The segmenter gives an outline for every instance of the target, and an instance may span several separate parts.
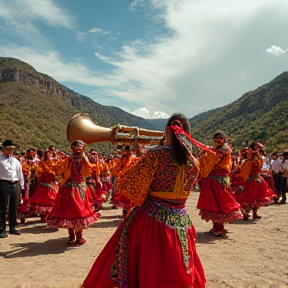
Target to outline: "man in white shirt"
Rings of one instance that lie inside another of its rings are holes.
[[[279,153],[274,152],[271,156],[272,160],[271,168],[274,184],[275,187],[277,192],[278,197],[274,199],[274,202],[277,203],[281,194],[281,183],[282,179],[281,164],[281,160],[278,154]]]
[[[20,235],[19,231],[14,228],[17,224],[17,209],[19,204],[20,196],[20,187],[24,189],[24,180],[21,163],[13,156],[13,151],[16,147],[11,140],[5,140],[2,144],[2,154],[0,154],[0,238],[4,238],[7,237],[6,232],[6,224],[5,217],[7,209],[9,202],[9,234]]]

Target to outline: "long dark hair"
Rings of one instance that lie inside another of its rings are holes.
[[[173,141],[172,146],[174,149],[175,154],[177,161],[180,165],[186,165],[187,163],[188,157],[188,153],[186,149],[181,143],[175,135],[173,132]],[[185,132],[190,134],[190,125],[188,120],[186,116],[181,113],[175,113],[170,116],[170,117],[167,122],[166,126],[177,125],[183,126],[182,127]]]

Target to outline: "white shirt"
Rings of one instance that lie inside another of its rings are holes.
[[[281,160],[282,159],[278,158],[274,160],[271,165],[271,170],[275,172],[275,173],[279,173],[279,172],[281,169]]]
[[[7,157],[3,154],[0,154],[0,180],[17,181],[19,181],[22,189],[24,188],[24,180],[21,163],[15,158],[12,156]]]

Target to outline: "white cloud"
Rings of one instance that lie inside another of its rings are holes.
[[[3,55],[8,55],[11,57],[17,58],[29,64],[39,72],[47,74],[52,77],[57,81],[64,82],[71,82],[93,86],[114,86],[115,84],[113,79],[110,79],[101,73],[96,73],[88,69],[78,61],[68,63],[61,60],[59,53],[55,51],[47,51],[45,54],[39,53],[33,49],[21,47],[15,47],[11,44],[8,48],[0,45],[0,53]]]
[[[145,119],[164,119],[169,118],[170,114],[169,116],[167,113],[160,111],[150,111],[146,108],[143,107],[143,108],[136,109],[136,110],[132,112],[133,115],[144,118]]]
[[[151,117],[150,113],[147,108],[139,108],[132,112],[133,115],[144,118],[145,119],[151,119]]]
[[[2,21],[2,29],[7,29],[22,38],[28,40],[26,41],[40,42],[46,38],[42,33],[37,26],[37,21],[40,21],[45,24],[51,26],[59,26],[67,28],[72,29],[74,25],[74,18],[71,16],[64,10],[55,5],[55,3],[51,0],[41,0],[41,2],[38,0],[11,0],[7,1],[0,1],[0,24]]]
[[[166,113],[161,111],[155,111],[153,115],[152,114],[152,119],[165,119],[170,117],[171,116]]]
[[[102,33],[103,31],[103,29],[99,28],[93,28],[91,29],[87,32],[94,33]]]
[[[39,71],[50,75],[58,81],[64,81],[96,86],[101,90],[100,94],[114,101],[113,103],[121,103],[131,111],[136,107],[145,107],[152,118],[155,111],[165,111],[165,113],[181,112],[187,115],[194,115],[214,107],[219,107],[232,102],[243,94],[268,82],[287,69],[287,57],[281,57],[281,61],[276,58],[267,57],[267,52],[278,56],[288,52],[277,46],[266,49],[272,43],[281,43],[281,47],[288,47],[288,40],[282,35],[286,35],[288,2],[280,0],[244,0],[240,1],[222,0],[145,0],[133,0],[130,6],[134,9],[139,5],[155,8],[155,13],[149,13],[148,17],[156,16],[149,22],[164,28],[163,34],[153,35],[153,28],[145,39],[136,39],[132,42],[125,42],[122,49],[112,55],[108,53],[109,49],[95,51],[95,57],[112,67],[110,72],[93,71],[84,66],[79,60],[64,61],[58,52],[47,49],[43,52],[36,51],[31,48],[20,48],[7,43],[2,48],[4,55],[19,58],[30,64]],[[35,41],[46,39],[37,28],[35,20],[42,20],[48,25],[57,25],[67,28],[74,27],[74,18],[56,6],[56,1],[41,0],[41,5],[35,5],[40,0],[13,0],[4,2],[0,0],[0,22],[13,29],[22,37],[30,38],[32,32]],[[106,34],[111,32],[98,28],[91,28],[89,33]],[[81,32],[78,37],[85,35],[89,32]],[[146,111],[140,109],[142,114]]]
[[[210,0],[195,1],[187,0],[155,0],[148,3],[154,4],[156,8],[162,7],[161,19],[171,33],[155,37],[154,41],[147,42],[139,39],[130,45],[125,45],[122,51],[117,52],[117,57],[102,58],[106,62],[110,60],[110,64],[116,67],[112,75],[122,87],[127,87],[120,91],[114,86],[115,95],[126,100],[132,99],[136,102],[145,101],[145,107],[150,111],[157,109],[171,113],[178,111],[188,114],[193,114],[194,107],[203,107],[207,110],[211,107],[219,107],[232,102],[248,91],[253,90],[271,80],[283,71],[287,65],[279,63],[272,67],[262,52],[267,42],[278,37],[283,37],[288,26],[288,19],[285,14],[288,8],[288,3],[280,0],[231,1],[225,0],[214,1]],[[139,3],[143,5],[144,1],[133,1],[133,7]],[[262,73],[264,67],[270,73]],[[100,54],[96,55],[101,58]]]
[[[279,56],[283,54],[287,53],[287,50],[285,51],[280,47],[274,45],[270,47],[271,48],[266,49],[267,52],[276,56]]]

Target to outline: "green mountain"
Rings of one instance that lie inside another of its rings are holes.
[[[67,140],[66,133],[67,125],[72,116],[78,113],[88,113],[94,123],[108,128],[118,124],[130,126],[135,126],[151,130],[156,130],[155,126],[146,120],[128,113],[116,107],[107,106],[101,105],[87,97],[76,93],[55,81],[55,80],[47,75],[38,72],[32,67],[26,63],[17,59],[0,57],[0,125],[1,137],[0,142],[6,139],[11,139],[20,146],[20,149],[24,150],[30,147],[35,147],[39,149],[45,149],[50,145],[54,145],[59,149],[66,151],[70,150],[70,145]],[[108,143],[104,143],[88,146],[103,151],[110,148]]]
[[[118,124],[130,126],[135,126],[151,130],[164,130],[167,119],[146,120],[128,113],[116,107],[102,105],[85,96],[76,93],[57,82],[49,76],[38,72],[28,64],[17,59],[0,57],[0,142],[10,138],[21,147],[22,151],[31,146],[41,149],[46,149],[51,144],[64,151],[70,151],[66,135],[67,125],[72,116],[78,113],[88,113],[94,123],[108,128]],[[189,119],[192,129],[192,134],[195,139],[208,145],[213,145],[212,136],[215,132],[220,130],[224,132],[235,149],[240,149],[254,141],[259,141],[265,144],[266,149],[269,153],[274,150],[282,151],[288,148],[288,89],[288,72],[284,72],[268,83],[244,95],[229,105],[205,112]],[[99,149],[99,151],[107,151],[111,148],[108,143],[92,144],[88,147]]]
[[[212,137],[215,132],[220,130],[224,132],[235,149],[240,149],[248,145],[253,141],[259,141],[265,145],[267,152],[287,150],[288,145],[288,72],[284,72],[268,83],[260,87],[253,91],[246,93],[240,98],[229,105],[202,113],[194,117],[189,120],[192,128],[192,134],[195,139],[201,142],[212,145]]]

